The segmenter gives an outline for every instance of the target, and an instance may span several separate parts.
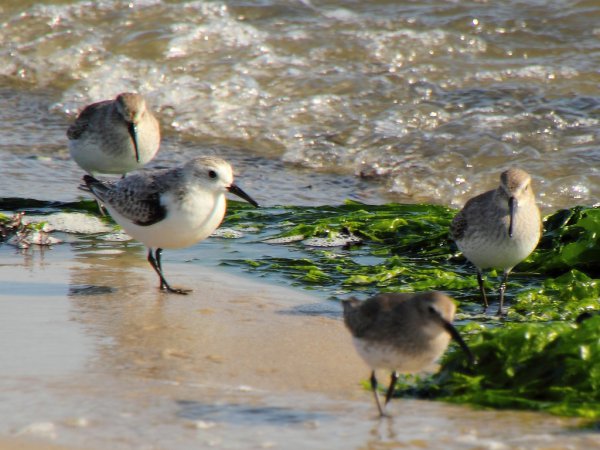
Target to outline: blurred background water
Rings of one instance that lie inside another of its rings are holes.
[[[547,212],[574,204],[598,204],[600,191],[599,121],[600,117],[600,4],[594,0],[410,1],[172,1],[150,0],[37,1],[3,0],[0,11],[0,195],[71,201],[79,195],[76,187],[83,172],[69,159],[65,130],[84,105],[128,91],[143,92],[158,115],[164,137],[155,166],[170,165],[203,153],[218,153],[233,162],[241,186],[265,204],[336,204],[348,198],[369,202],[429,202],[460,206],[471,195],[496,186],[500,171],[515,164],[532,173],[541,206]]]

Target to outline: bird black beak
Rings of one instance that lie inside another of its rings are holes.
[[[516,209],[518,206],[517,201],[515,197],[510,197],[508,201],[509,213],[509,225],[508,234],[511,239],[513,236],[513,234],[515,218],[514,219]]]
[[[240,188],[236,185],[232,184],[227,188],[229,192],[236,195],[245,200],[249,203],[255,207],[259,207],[258,203],[247,194]]]
[[[467,356],[469,361],[469,365],[473,366],[475,361],[474,355],[472,353],[470,349],[464,341],[454,326],[450,322],[446,321],[443,317],[439,316],[439,318],[444,328],[451,336],[460,346]]]
[[[128,131],[133,141],[133,142],[135,153],[136,162],[140,163],[140,157],[138,148],[136,127],[135,123],[131,122],[130,122],[128,127]]]

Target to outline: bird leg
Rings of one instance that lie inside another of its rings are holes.
[[[389,402],[393,394],[395,386],[399,376],[397,372],[396,371],[392,371],[390,379],[390,384],[387,391],[385,399],[385,406]]]
[[[153,251],[150,247],[148,251],[147,259],[155,271],[158,275],[160,279],[160,285],[158,289],[163,290],[167,289],[168,284],[165,279],[162,273],[160,258],[155,258],[153,252]],[[156,254],[160,255],[157,249]]]
[[[489,307],[488,302],[485,290],[484,281],[482,277],[482,273],[480,269],[478,267],[477,270],[477,278],[480,290],[481,296],[484,302],[484,312],[487,311],[488,305]]]
[[[504,296],[507,284],[507,280],[510,273],[511,269],[505,269],[503,273],[503,277],[500,285],[499,294],[499,308],[497,314],[502,317],[506,314],[503,310]]]
[[[161,277],[161,288],[162,290],[163,286],[167,286],[168,284],[162,275],[162,259],[161,261],[162,253],[162,249],[158,247],[155,251],[156,259],[156,265],[160,273],[159,274]]]
[[[147,259],[160,278],[160,284],[159,289],[167,291],[169,293],[174,293],[178,294],[187,295],[190,290],[179,289],[177,288],[173,288],[169,285],[164,276],[162,270],[161,256],[162,252],[162,248],[157,248],[154,256],[151,248],[149,248],[148,255]]]
[[[381,417],[385,416],[385,414],[381,406],[377,391],[377,389],[378,383],[375,375],[375,371],[373,370],[371,374],[370,380],[371,386],[376,403]]]

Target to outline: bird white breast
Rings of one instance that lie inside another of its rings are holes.
[[[481,269],[491,268],[506,269],[511,269],[531,254],[538,244],[541,234],[541,220],[538,208],[532,205],[534,209],[527,211],[520,209],[515,216],[513,238],[509,237],[507,231],[508,223],[489,224],[484,228],[485,222],[468,229],[468,233],[461,240],[457,240],[457,245],[468,260]]]
[[[139,153],[140,160],[139,165],[142,166],[152,160],[158,151],[160,144],[160,134],[158,122],[154,117],[148,115],[145,120],[139,122],[137,126],[136,137]]]
[[[226,210],[226,199],[224,193],[211,193],[195,187],[189,187],[184,197],[178,197],[170,193],[162,194],[161,199],[162,203],[167,209],[167,216],[161,221],[149,226],[138,226],[122,216],[108,205],[105,205],[114,219],[133,238],[140,241],[149,247],[171,249],[183,248],[194,244],[206,238],[212,234],[222,221]]]
[[[353,338],[354,345],[358,353],[371,369],[387,369],[391,371],[397,371],[401,373],[416,373],[430,368],[435,361],[441,356],[447,347],[450,337],[447,333],[441,332],[434,337],[429,339],[426,346],[419,346],[419,348],[401,348],[390,343],[379,341],[370,341],[358,338]]]
[[[91,129],[86,131],[77,139],[69,141],[69,148],[71,156],[77,163],[81,167],[89,173],[123,174],[142,167],[154,158],[159,148],[160,142],[160,134],[157,120],[149,116],[147,121],[142,121],[137,125],[136,138],[138,146],[140,161],[136,161],[134,144],[125,125],[121,123],[113,125],[110,129],[110,133],[101,133],[101,130]]]
[[[137,169],[143,166],[142,162],[138,163],[135,159],[135,151],[130,137],[126,131],[122,135],[122,140],[117,144],[106,143],[106,138],[94,132],[84,133],[78,140],[69,140],[69,148],[71,156],[77,163],[81,167],[89,173],[123,174],[130,171]],[[117,133],[117,126],[113,132]]]

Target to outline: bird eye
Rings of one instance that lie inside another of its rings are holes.
[[[428,306],[428,312],[435,315],[439,315],[438,311],[432,306]]]
[[[217,173],[213,170],[209,170],[208,174],[211,179],[213,179],[217,178]]]

